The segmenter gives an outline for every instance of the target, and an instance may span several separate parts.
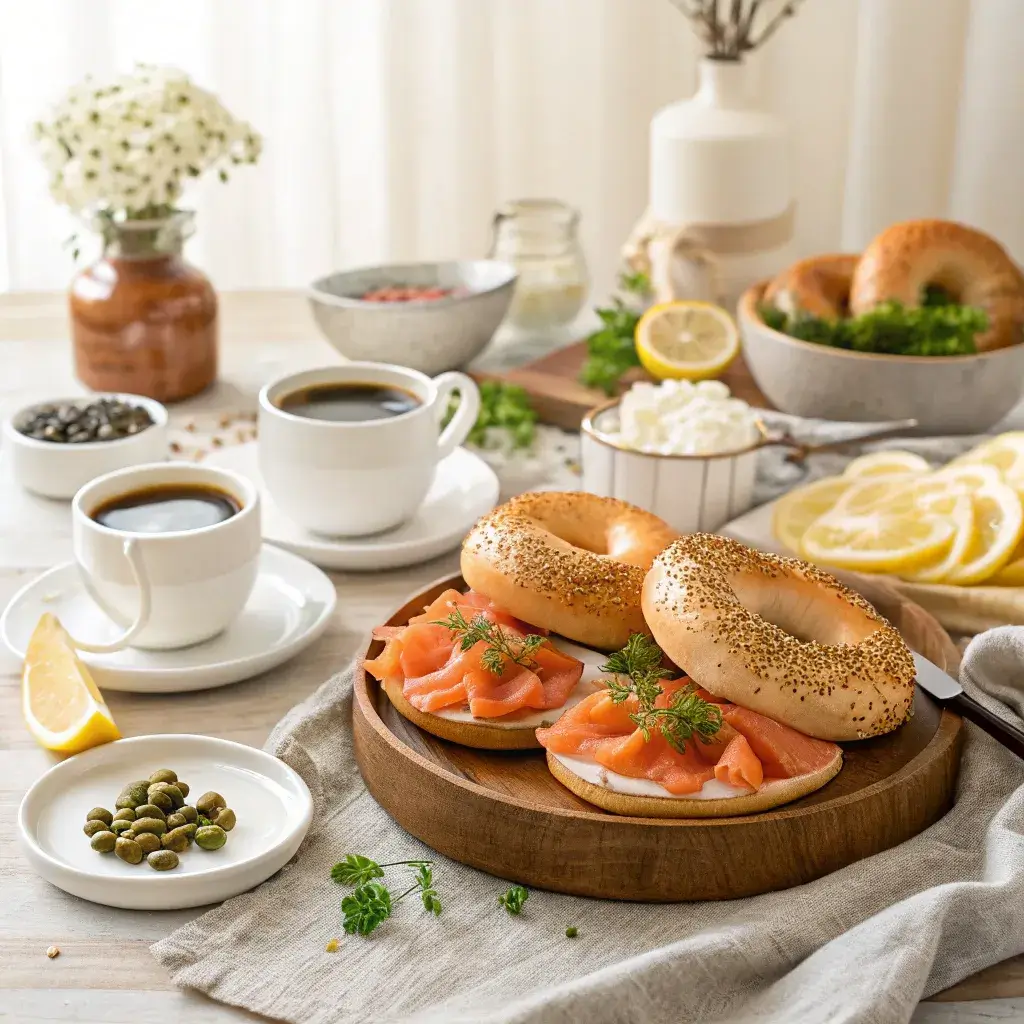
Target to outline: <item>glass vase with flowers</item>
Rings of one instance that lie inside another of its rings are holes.
[[[207,276],[184,261],[181,249],[193,230],[193,214],[179,205],[188,183],[210,172],[227,182],[232,167],[258,161],[262,137],[247,123],[234,117],[214,95],[196,86],[183,71],[140,65],[134,72],[101,84],[89,79],[69,91],[48,118],[34,125],[37,145],[50,177],[50,194],[97,232],[102,242],[102,256],[75,276],[70,286],[70,314],[76,375],[95,390],[131,392],[164,401],[184,399],[206,388],[217,376],[217,297]]]

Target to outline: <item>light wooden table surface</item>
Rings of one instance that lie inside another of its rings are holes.
[[[26,789],[55,759],[35,745],[22,724],[17,663],[6,651],[0,655],[0,1019],[20,1022],[59,1021],[164,1024],[170,1021],[224,1022],[259,1019],[249,1014],[176,989],[148,951],[149,945],[200,912],[134,912],[104,908],[67,895],[36,877],[22,857],[16,833],[17,807]],[[457,567],[454,553],[416,568],[368,575],[334,573],[340,601],[327,634],[292,663],[262,677],[217,690],[193,694],[150,696],[113,693],[107,695],[113,714],[126,737],[156,731],[170,718],[179,732],[210,733],[259,747],[282,715],[351,658],[361,639],[410,593]],[[224,294],[221,383],[207,395],[171,410],[178,423],[202,413],[253,409],[258,388],[269,379],[292,370],[339,361],[333,350],[319,338],[301,295],[292,291]],[[0,295],[0,416],[33,399],[82,391],[72,378],[63,296],[48,294]],[[71,557],[68,506],[29,497],[14,486],[0,464],[0,607],[37,573]],[[984,971],[917,1009],[915,1024],[970,1024],[997,1019],[1024,1020],[1024,957]],[[132,994],[159,991],[159,1000],[146,1010]],[[62,955],[49,961],[44,950],[57,944]]]

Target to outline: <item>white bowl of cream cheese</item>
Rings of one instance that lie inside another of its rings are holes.
[[[583,490],[621,499],[654,513],[681,532],[713,531],[752,507],[758,451],[766,439],[757,411],[741,400],[732,397],[727,386],[718,381],[669,381],[658,384],[643,382],[634,385],[626,394],[588,412],[581,426],[581,450]]]

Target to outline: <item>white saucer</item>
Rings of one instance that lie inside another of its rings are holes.
[[[409,566],[429,560],[458,547],[476,520],[494,507],[498,500],[500,485],[494,471],[478,456],[461,447],[439,463],[434,482],[423,504],[412,519],[394,530],[364,538],[329,538],[309,532],[285,516],[274,504],[259,473],[256,443],[215,450],[203,462],[235,471],[247,477],[261,490],[263,539],[305,557],[326,570],[373,571]]]
[[[303,559],[266,544],[260,554],[259,574],[252,595],[239,617],[223,633],[206,642],[178,650],[151,651],[129,648],[113,654],[81,654],[98,684],[103,689],[138,692],[165,693],[206,689],[243,680],[284,663],[319,637],[325,629],[336,603],[336,591],[328,576]],[[31,634],[43,612],[52,612],[73,635],[85,641],[107,641],[122,631],[100,611],[84,591],[76,564],[67,562],[42,574],[15,595],[0,619],[0,634],[9,649],[22,660]]]
[[[96,747],[56,765],[35,782],[23,798],[18,815],[21,837],[29,862],[44,879],[74,895],[108,906],[138,910],[182,909],[222,901],[260,884],[288,862],[303,840],[312,818],[313,802],[304,780],[285,763],[260,750],[222,739],[192,735],[154,735],[122,740]],[[115,799],[126,782],[147,777],[160,768],[173,768],[190,787],[189,804],[211,789],[221,794],[238,817],[223,848],[208,852],[193,846],[181,855],[178,868],[160,873],[145,863],[129,866],[114,855],[95,852],[82,829],[87,811],[98,805],[113,812]]]

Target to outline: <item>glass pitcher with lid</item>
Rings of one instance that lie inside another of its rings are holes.
[[[496,212],[493,223],[493,238],[490,257],[515,264],[518,272],[518,284],[505,322],[524,331],[542,331],[570,324],[579,313],[586,300],[589,284],[586,262],[578,237],[579,213],[565,203],[551,199],[522,199],[506,203]]]

